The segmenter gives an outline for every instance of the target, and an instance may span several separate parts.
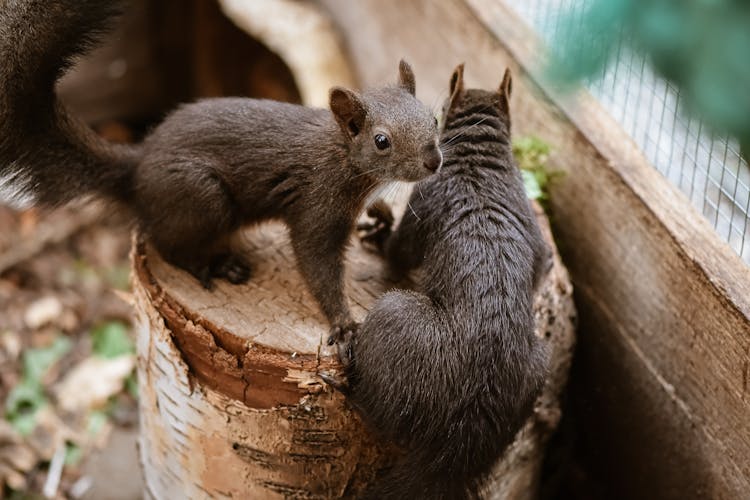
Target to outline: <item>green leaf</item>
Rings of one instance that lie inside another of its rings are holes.
[[[38,410],[31,413],[26,413],[20,414],[8,419],[9,422],[19,435],[24,436],[30,436],[36,426],[36,414]]]
[[[514,139],[512,147],[513,153],[521,171],[527,195],[530,199],[538,200],[543,202],[548,199],[548,190],[550,182],[560,173],[556,172],[550,172],[547,165],[550,149],[549,145],[537,137],[533,136],[524,136]]]
[[[527,196],[530,199],[536,200],[542,198],[543,196],[542,190],[536,177],[534,174],[528,171],[523,170],[521,171],[523,178],[524,184]]]
[[[11,425],[22,435],[29,435],[33,430],[36,424],[36,413],[48,403],[42,386],[39,382],[25,378],[10,391],[5,402],[6,418]]]
[[[74,466],[79,463],[83,455],[81,448],[77,445],[70,442],[66,442],[66,445],[64,463],[67,466]]]
[[[128,333],[128,327],[121,322],[117,321],[104,323],[92,331],[93,351],[98,356],[106,358],[114,358],[125,354],[129,354],[135,351],[133,342]]]
[[[23,353],[23,379],[9,393],[5,401],[5,410],[6,418],[13,427],[22,435],[27,435],[32,432],[36,424],[36,413],[48,403],[41,381],[51,366],[61,359],[72,347],[72,341],[64,335],[58,335],[49,347],[30,349]]]
[[[40,384],[23,378],[8,394],[5,405],[7,414],[13,415],[22,411],[26,408],[38,406],[45,401],[43,390]]]
[[[30,349],[25,352],[23,356],[24,377],[32,381],[40,381],[50,367],[71,350],[72,346],[72,342],[67,336],[59,335],[49,347]]]
[[[125,379],[125,385],[127,390],[133,398],[137,400],[139,394],[138,390],[138,386],[136,372],[134,371]]]
[[[87,423],[87,432],[91,435],[95,436],[99,433],[106,423],[108,419],[107,412],[100,410],[95,410],[89,413]]]

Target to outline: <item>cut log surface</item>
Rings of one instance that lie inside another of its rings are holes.
[[[297,271],[285,227],[274,222],[250,229],[243,236],[244,257],[253,265],[253,276],[246,286],[217,282],[213,291],[204,290],[191,276],[165,263],[155,251],[136,237],[133,254],[133,282],[138,340],[141,433],[139,448],[148,497],[162,499],[195,498],[354,498],[389,459],[389,449],[377,441],[340,395],[320,380],[319,373],[336,374],[340,368],[333,350],[324,344],[329,327]],[[487,493],[487,498],[523,498],[532,497],[547,438],[559,419],[558,396],[566,380],[574,338],[572,292],[566,271],[556,256],[554,266],[536,298],[537,334],[550,341],[552,353],[550,376],[537,408],[498,468]],[[398,284],[388,281],[382,260],[354,243],[348,252],[347,292],[355,319],[361,320],[379,295]],[[539,215],[546,231],[547,221]]]

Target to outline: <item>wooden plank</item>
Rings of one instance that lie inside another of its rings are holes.
[[[748,363],[750,351],[750,271],[676,189],[651,168],[628,137],[590,98],[582,97],[584,105],[552,105],[544,91],[529,77],[529,70],[541,55],[528,29],[503,3],[496,0],[387,2],[371,0],[343,3],[324,0],[346,37],[361,80],[368,85],[389,79],[395,59],[404,56],[415,66],[418,95],[430,104],[446,93],[448,75],[455,64],[465,60],[468,83],[483,87],[496,86],[506,64],[515,71],[514,94],[511,104],[516,132],[536,134],[553,145],[552,163],[567,174],[554,188],[551,201],[556,234],[574,281],[585,330],[581,335],[586,355],[580,359],[579,402],[601,411],[585,415],[580,424],[597,433],[596,456],[618,466],[606,479],[612,492],[627,491],[646,497],[685,498],[702,491],[715,498],[735,498],[750,490],[750,410]],[[628,392],[616,392],[629,380]],[[624,430],[633,433],[624,438],[615,433]]]
[[[664,471],[664,463],[653,461],[660,473],[673,472],[672,477],[651,477],[655,482],[679,479],[686,489],[664,488],[677,496],[699,488],[713,497],[732,497],[750,490],[750,432],[747,370],[750,351],[750,270],[719,236],[689,201],[648,163],[633,142],[590,96],[582,91],[576,100],[560,98],[546,88],[581,135],[572,141],[551,140],[560,144],[558,164],[568,172],[568,179],[555,191],[554,212],[577,224],[558,224],[579,294],[592,312],[608,318],[613,341],[623,344],[663,390],[660,406],[680,415],[675,421],[675,430],[688,423],[694,431],[692,446],[667,434],[664,439],[685,458],[682,468]],[[498,2],[470,0],[476,13],[500,36],[518,61],[532,61],[538,50],[530,41],[533,36],[518,29],[525,25]],[[530,119],[542,131],[550,117],[539,111]],[[577,146],[580,141],[593,144],[597,151]],[[704,484],[695,484],[699,477],[705,478]],[[633,456],[634,467],[642,467]]]

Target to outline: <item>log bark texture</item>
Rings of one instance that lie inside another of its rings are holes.
[[[191,498],[353,498],[389,458],[388,450],[377,443],[341,395],[331,390],[317,375],[322,372],[334,374],[340,368],[331,349],[325,345],[328,328],[297,272],[285,228],[279,224],[266,224],[248,231],[243,239],[247,259],[254,264],[253,279],[241,287],[219,282],[213,292],[204,290],[187,274],[166,264],[148,245],[136,240],[133,253],[133,282],[138,340],[141,436],[139,446],[148,497],[162,499]],[[531,498],[535,488],[547,438],[559,418],[558,396],[566,380],[573,343],[573,309],[571,285],[558,257],[535,301],[537,334],[549,340],[553,351],[550,377],[534,413],[496,472],[496,479],[486,493],[488,498]],[[355,318],[362,319],[371,303],[385,290],[395,285],[386,279],[382,261],[355,243],[348,253],[347,291]],[[543,214],[539,218],[547,229]]]

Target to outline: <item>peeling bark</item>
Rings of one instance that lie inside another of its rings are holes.
[[[378,444],[340,394],[333,392],[317,375],[322,372],[333,374],[340,368],[331,349],[324,343],[328,328],[295,267],[286,231],[280,224],[268,224],[249,230],[245,236],[246,258],[254,264],[252,280],[241,287],[219,282],[213,292],[204,291],[189,275],[166,264],[144,242],[136,241],[133,253],[133,279],[138,339],[141,434],[139,448],[149,498],[328,498],[355,497],[390,456],[387,448]],[[571,285],[558,258],[536,300],[537,333],[552,343],[552,373],[534,414],[499,467],[487,492],[488,498],[526,498],[533,494],[547,438],[559,419],[558,396],[566,380],[573,340]],[[396,284],[386,280],[381,260],[355,244],[348,255],[347,289],[355,318],[362,319],[368,307],[382,292]]]

